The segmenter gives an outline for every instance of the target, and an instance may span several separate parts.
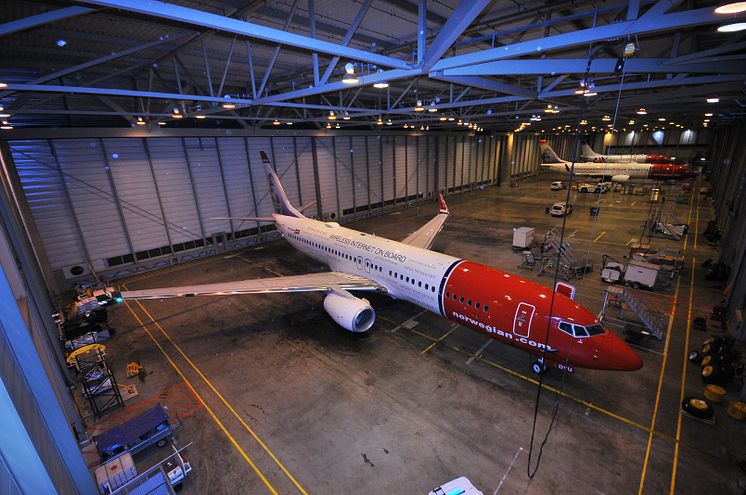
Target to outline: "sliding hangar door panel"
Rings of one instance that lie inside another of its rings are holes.
[[[264,150],[271,159],[291,201],[299,207],[313,203],[304,214],[323,219],[335,219],[429,197],[439,190],[455,191],[489,179],[495,169],[497,153],[490,150],[485,136],[384,135],[324,136],[101,138],[10,141],[10,147],[28,205],[53,270],[69,279],[90,274],[90,270],[116,275],[157,266],[255,242],[259,234],[273,229],[272,225],[224,217],[269,216],[274,210],[269,183],[260,152]]]

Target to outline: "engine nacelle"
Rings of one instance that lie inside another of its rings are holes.
[[[629,175],[615,175],[611,177],[612,182],[627,182],[629,179]]]
[[[349,331],[356,332],[364,332],[370,329],[375,321],[375,312],[368,300],[355,297],[345,291],[336,291],[328,294],[325,298],[323,304],[325,310],[334,320],[339,325]]]

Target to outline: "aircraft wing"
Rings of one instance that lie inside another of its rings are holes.
[[[309,292],[317,291],[322,292],[341,289],[350,290],[387,291],[386,287],[371,279],[361,276],[338,272],[323,272],[293,276],[273,277],[239,281],[175,287],[122,291],[120,296],[123,300],[150,299],[158,299],[182,297],[209,296],[223,296],[243,294],[260,293]]]
[[[426,249],[429,249],[438,233],[440,232],[448,217],[449,213],[448,208],[441,194],[438,197],[440,208],[440,213],[434,217],[419,229],[411,234],[401,242],[410,245]]]

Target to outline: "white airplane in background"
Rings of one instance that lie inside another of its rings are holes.
[[[375,312],[368,300],[354,296],[351,291],[376,291],[407,301],[500,341],[540,356],[532,367],[537,374],[545,371],[548,363],[571,371],[575,367],[615,370],[638,370],[643,364],[635,352],[613,333],[604,328],[594,314],[574,301],[574,287],[558,283],[557,292],[518,276],[476,263],[429,250],[450,212],[439,194],[440,212],[423,226],[400,242],[342,227],[337,222],[322,222],[306,217],[290,203],[265,153],[261,152],[269,178],[277,212],[270,217],[254,217],[241,219],[273,222],[286,240],[303,253],[329,266],[330,272],[178,287],[122,291],[117,300],[269,293],[317,291],[325,293],[323,307],[338,325],[352,332],[365,332],[374,325]]]
[[[581,158],[586,161],[598,163],[612,162],[615,163],[626,163],[630,162],[641,163],[651,163],[660,164],[673,162],[672,158],[659,154],[632,154],[610,155],[597,154],[586,142],[581,145]]]
[[[602,162],[575,162],[573,171],[574,175],[592,177],[615,182],[626,182],[630,180],[650,179],[657,180],[678,180],[696,177],[698,173],[685,165],[676,165],[669,163],[642,163],[630,162],[622,163]],[[539,140],[542,157],[542,168],[557,172],[570,173],[571,162],[559,158],[546,140]]]

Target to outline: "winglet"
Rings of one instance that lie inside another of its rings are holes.
[[[438,192],[438,198],[439,206],[440,210],[439,213],[448,215],[449,213],[448,207],[443,197],[442,193]]]

